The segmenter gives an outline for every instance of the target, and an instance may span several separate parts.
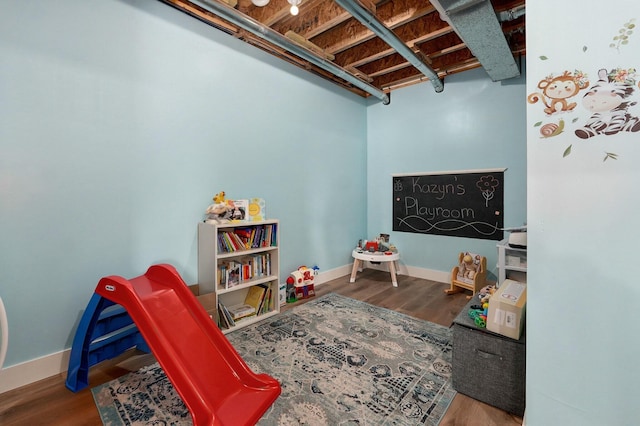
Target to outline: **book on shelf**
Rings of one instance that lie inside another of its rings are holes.
[[[227,204],[231,207],[231,215],[230,219],[232,222],[239,221],[243,221],[248,220],[249,200],[247,199],[241,199],[237,200],[227,200]]]
[[[229,328],[235,326],[235,322],[232,317],[230,313],[226,307],[223,303],[219,302],[218,305],[219,321],[219,325],[223,328]]]
[[[218,289],[227,289],[255,278],[271,275],[271,254],[267,252],[244,256],[233,260],[225,260],[218,263],[217,274]]]
[[[242,228],[238,228],[234,229],[234,234],[241,242],[244,249],[250,249],[251,247],[251,238],[253,231],[253,229],[249,227],[240,227]]]
[[[239,284],[241,280],[241,265],[239,262],[233,261],[228,263],[228,267],[226,271],[226,281],[227,287],[232,287]]]
[[[258,310],[258,315],[260,315],[269,312],[271,309],[272,292],[271,287],[272,289],[271,283],[268,287],[266,292],[263,298],[260,306]]]
[[[252,306],[244,303],[227,307],[228,310],[233,320],[236,321],[256,314],[256,309]]]
[[[221,328],[229,328],[229,324],[226,319],[224,315],[223,311],[220,305],[218,305],[218,327]]]
[[[246,294],[244,303],[253,307],[256,313],[260,314],[260,308],[262,304],[267,290],[266,286],[262,284],[258,284],[253,286],[248,289]]]
[[[248,215],[248,219],[251,221],[260,221],[265,220],[266,216],[265,209],[265,200],[261,198],[249,198]]]

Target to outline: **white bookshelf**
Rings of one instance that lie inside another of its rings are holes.
[[[220,302],[228,307],[243,303],[249,288],[258,285],[265,285],[270,287],[271,291],[270,308],[268,312],[239,320],[234,327],[222,328],[223,333],[227,333],[273,316],[279,314],[279,223],[276,219],[256,222],[204,223],[198,223],[198,281],[200,294],[215,293],[215,307]],[[260,229],[266,233],[271,230],[268,242],[257,247],[234,247],[233,251],[229,251],[230,244],[221,243],[221,238],[225,240],[224,234],[256,231]],[[230,266],[239,264],[245,268],[249,268],[250,272],[238,279],[237,283],[230,282],[228,271]],[[216,308],[215,321],[220,324],[219,312]]]

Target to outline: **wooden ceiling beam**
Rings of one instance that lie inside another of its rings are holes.
[[[283,34],[290,30],[295,32],[308,39],[330,30],[341,23],[348,20],[352,17],[332,0],[328,1],[323,0],[314,2],[313,4],[305,2],[300,6],[300,12],[298,16],[293,16],[289,14],[288,18],[283,19],[272,26],[273,29]]]
[[[238,11],[258,21],[264,25],[270,27],[290,15],[290,5],[287,0],[271,0],[266,6],[258,7],[251,3],[241,2],[239,4]]]
[[[160,0],[165,3],[202,21],[229,33],[238,33],[238,28],[225,20],[210,12],[186,0]]]
[[[465,47],[464,49],[453,52],[437,57],[433,59],[433,66],[435,70],[439,71],[445,71],[449,69],[449,68],[453,68],[456,64],[465,63],[471,60],[477,60],[473,55],[469,49]]]
[[[329,60],[335,55],[334,63],[353,75],[388,93],[396,88],[428,81],[426,77],[393,49],[340,7],[332,0],[303,0],[298,17],[289,13],[290,5],[286,0],[272,0],[264,7],[257,7],[248,0],[230,0],[237,3],[236,9],[283,35],[292,30],[298,35],[288,33],[291,38],[303,37],[299,43],[313,43],[306,47]],[[361,0],[385,26],[389,28],[415,52],[423,57],[441,77],[481,66],[463,42],[446,22],[442,21],[430,2],[422,0]],[[187,0],[160,0],[165,3],[269,53],[361,96],[368,97],[368,93],[348,82],[278,46],[273,45],[256,34],[246,31]],[[510,16],[501,25],[514,57],[526,54],[525,15],[514,19]],[[524,8],[524,0],[490,0],[497,13]],[[227,0],[214,0],[223,3]]]
[[[370,39],[376,36],[371,31],[354,18],[352,18],[337,25],[332,29],[312,38],[311,41],[325,49],[326,51],[336,54]],[[414,22],[419,19],[427,15],[433,14],[435,10],[431,4],[427,2],[415,0],[399,0],[378,5],[376,13],[377,18],[389,28],[394,29],[410,22]]]
[[[393,53],[375,61],[365,64],[358,68],[361,71],[374,78],[384,74],[390,73],[411,65],[403,56],[397,53]]]
[[[409,40],[405,43],[412,48],[415,43],[422,42],[444,35],[452,31],[452,28],[446,23],[440,20],[436,14],[430,14],[422,17],[400,27],[394,31],[399,38],[403,40]],[[336,54],[336,63],[343,66],[348,65],[359,67],[364,64],[381,58],[394,52],[394,51],[389,45],[379,38],[372,38],[372,39],[360,44],[355,48]]]

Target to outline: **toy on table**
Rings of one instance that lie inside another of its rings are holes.
[[[379,251],[379,247],[378,242],[374,241],[369,241],[365,243],[365,251],[374,252],[375,252]]]
[[[381,234],[373,240],[362,240],[362,239],[358,241],[357,249],[360,251],[373,253],[374,252],[397,252],[397,248],[392,244],[389,243],[389,234]]]

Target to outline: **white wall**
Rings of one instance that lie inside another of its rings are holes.
[[[637,361],[640,348],[637,338],[640,327],[637,316],[640,288],[635,277],[637,238],[636,212],[640,207],[640,193],[637,188],[640,177],[640,133],[621,132],[610,135],[601,134],[585,140],[578,138],[574,132],[589,120],[591,114],[582,104],[586,88],[569,100],[578,103],[574,110],[546,115],[540,102],[527,106],[529,236],[528,240],[527,389],[527,426],[580,425],[638,425],[640,407],[637,402],[637,389],[640,377]],[[628,21],[640,18],[640,6],[635,1],[622,1],[606,5],[602,2],[569,0],[561,2],[546,0],[527,3],[527,95],[538,91],[537,84],[547,76],[578,70],[587,74],[591,86],[596,82],[599,68],[640,68],[640,34],[634,31],[619,49],[610,46]],[[555,137],[543,138],[539,131],[544,124],[558,124],[561,118],[565,124],[564,132]],[[640,101],[637,75],[630,101]],[[627,110],[632,117],[640,116],[640,106],[634,105]],[[603,162],[607,152],[617,154],[617,160],[610,158]],[[569,146],[571,152],[563,157]]]
[[[281,267],[285,273],[303,265],[318,265],[323,272],[348,265],[352,247],[365,231],[366,111],[363,99],[273,57],[157,1],[107,0],[92,2],[77,0],[3,1],[0,16],[0,258],[0,292],[9,316],[9,347],[5,368],[70,348],[77,323],[100,277],[113,274],[130,278],[143,274],[151,263],[173,263],[188,284],[197,282],[197,225],[213,195],[224,189],[231,198],[263,197],[267,203],[267,217],[281,219]]]
[[[481,68],[446,78],[444,91],[437,94],[429,83],[393,91],[390,105],[375,104],[369,107],[367,118],[368,144],[368,237],[372,238],[381,233],[388,233],[401,252],[401,265],[426,269],[425,276],[446,281],[451,268],[456,265],[458,255],[462,250],[485,254],[492,279],[496,279],[497,250],[496,241],[399,232],[392,232],[392,174],[505,168],[504,181],[504,227],[522,226],[526,221],[526,176],[525,83],[524,75],[501,83],[494,83]]]

